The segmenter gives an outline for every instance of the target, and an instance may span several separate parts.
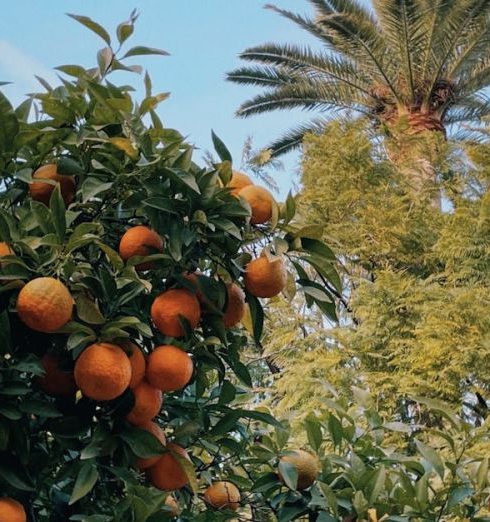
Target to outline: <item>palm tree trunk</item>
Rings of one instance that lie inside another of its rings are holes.
[[[444,129],[438,120],[433,118],[422,118],[420,114],[409,114],[388,125],[389,135],[385,142],[386,151],[389,158],[403,175],[410,190],[416,198],[425,197],[429,198],[432,206],[437,209],[441,210],[441,193],[437,177],[447,144]]]

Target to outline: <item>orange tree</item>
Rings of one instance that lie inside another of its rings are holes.
[[[252,338],[259,347],[264,315],[260,299],[302,286],[310,305],[316,303],[330,318],[336,316],[331,291],[340,290],[331,250],[314,238],[318,231],[297,222],[293,197],[279,206],[265,189],[249,185],[233,194],[232,159],[222,140],[212,134],[220,162],[203,169],[193,159],[193,149],[178,131],[164,127],[155,110],[168,94],[154,94],[148,73],[144,78],[145,95],[137,102],[129,85],[117,86],[107,77],[117,70],[139,72],[139,67],[126,63],[134,55],[167,54],[161,50],[138,46],[121,51],[133,32],[135,14],[117,27],[117,51],[105,29],[86,17],[72,16],[106,41],[97,56],[98,66],[89,70],[77,65],[60,66],[60,85],[54,88],[41,79],[45,91],[31,95],[16,109],[0,94],[0,355],[0,519],[25,508],[29,520],[52,521],[161,520],[180,512],[185,520],[227,520],[241,502],[249,515],[264,505],[276,512],[282,503],[262,497],[260,488],[248,498],[270,453],[251,454],[267,424],[283,429],[267,412],[253,409],[254,399],[247,391],[254,379],[240,354]],[[290,481],[291,465],[282,465],[283,480]],[[280,480],[265,473],[262,484]],[[214,487],[203,495],[205,488],[215,481]]]

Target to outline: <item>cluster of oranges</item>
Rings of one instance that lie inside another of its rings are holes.
[[[152,484],[159,489],[173,491],[184,487],[189,481],[181,459],[190,460],[186,450],[174,443],[167,443],[164,432],[154,420],[160,412],[163,401],[162,393],[181,390],[191,381],[194,371],[193,360],[187,352],[177,346],[169,344],[156,347],[147,357],[135,343],[127,342],[117,344],[98,342],[84,349],[75,362],[74,372],[62,368],[61,360],[56,355],[46,354],[42,359],[45,376],[37,379],[38,385],[49,395],[74,395],[78,389],[87,397],[96,401],[108,401],[117,398],[129,388],[134,396],[134,405],[126,417],[129,423],[152,434],[168,451],[162,455],[138,460],[136,466],[147,473]],[[60,281],[52,277],[39,277],[26,283],[18,295],[16,308],[20,320],[33,330],[48,333],[56,332],[70,321],[73,313],[74,300],[68,288]],[[203,316],[213,304],[204,294],[199,284],[200,273],[182,274],[189,284],[189,288],[169,288],[156,297],[151,305],[151,321],[164,336],[179,338],[185,336],[185,330],[197,328]],[[243,283],[246,290],[256,297],[265,298],[277,296],[287,284],[287,273],[281,258],[263,255],[247,263],[244,272]],[[232,194],[247,201],[251,209],[251,224],[263,224],[271,219],[275,202],[269,191],[255,185],[244,173],[234,172],[229,185]],[[128,229],[120,239],[119,255],[125,262],[136,256],[144,257],[163,252],[164,240],[157,232],[146,226],[138,225]],[[29,188],[31,197],[35,200],[48,204],[56,183],[59,183],[62,196],[67,205],[73,201],[76,186],[74,177],[58,174],[56,165],[49,164],[37,170],[33,176],[34,180],[53,180],[54,184],[33,180]],[[226,304],[222,312],[224,327],[233,328],[242,320],[246,308],[244,291],[236,282],[226,283]],[[212,484],[205,492],[204,499],[211,507],[236,510],[240,502],[240,492],[231,482],[221,481]],[[316,477],[316,468],[308,459],[311,455],[299,455],[296,462],[290,461],[296,465],[301,476],[303,467],[307,470],[306,482],[298,480],[298,489],[309,487]],[[0,499],[0,520],[8,514],[10,521],[26,520],[9,514],[24,508],[11,499]],[[0,256],[16,254],[8,244],[0,242]],[[155,264],[150,261],[136,264],[137,271],[153,270]],[[173,497],[168,497],[168,505],[175,515],[178,509]]]
[[[129,387],[134,394],[134,406],[126,417],[130,423],[149,432],[165,446],[166,442],[164,431],[153,421],[162,407],[162,392],[176,391],[185,387],[192,378],[193,366],[191,357],[183,350],[171,344],[156,347],[147,358],[135,343],[126,343],[121,346],[108,343],[96,343],[85,349],[76,361],[74,373],[61,368],[61,360],[48,353],[41,359],[46,375],[38,380],[39,386],[47,393],[53,395],[72,395],[79,388],[85,396],[98,401],[111,400],[119,396]],[[41,277],[27,283],[18,295],[17,310],[20,319],[33,330],[49,333],[59,330],[71,319],[74,301],[67,287],[55,278]],[[184,335],[182,317],[192,330],[197,327],[209,302],[200,290],[198,273],[184,276],[194,287],[195,292],[182,288],[171,288],[156,297],[151,308],[151,318],[157,329],[164,335],[177,338]],[[187,484],[188,478],[178,458],[189,459],[187,452],[176,444],[168,443],[166,447],[169,451],[161,456],[137,460],[137,468],[148,471],[152,485],[164,490],[176,490]],[[272,297],[280,293],[286,284],[286,270],[280,257],[272,260],[263,255],[247,264],[244,276],[244,286],[255,297]],[[234,195],[245,198],[251,209],[251,222],[255,224],[264,223],[271,219],[274,201],[267,189],[255,186],[245,174],[234,172],[229,187]],[[145,226],[136,226],[129,229],[120,240],[119,253],[124,262],[135,256],[144,257],[163,250],[164,241],[156,232]],[[213,483],[206,491],[204,497],[209,505],[216,508],[238,509],[241,494],[232,483],[221,481]],[[232,327],[239,323],[245,313],[245,294],[236,283],[227,283],[227,304],[223,312],[223,322],[226,327]],[[75,184],[73,176],[59,176],[54,165],[47,165],[36,171],[33,178],[49,179],[60,183],[62,196],[68,205],[73,199]],[[47,204],[55,185],[36,180],[30,186],[31,198]],[[15,254],[9,245],[0,242],[0,256]],[[152,270],[153,264],[149,262],[136,265],[138,271]],[[18,503],[3,500],[10,509],[20,509]],[[175,500],[169,497],[169,506],[176,511]],[[305,487],[298,480],[298,488]]]

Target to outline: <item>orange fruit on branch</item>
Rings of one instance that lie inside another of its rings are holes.
[[[162,446],[166,444],[166,438],[164,433],[160,426],[154,422],[150,421],[145,422],[145,423],[138,425],[138,428],[148,431],[150,433],[161,442]],[[137,464],[138,470],[144,470],[152,466],[160,459],[161,455],[158,455],[154,457],[142,458],[138,459]]]
[[[292,465],[296,468],[298,474],[297,485],[297,490],[303,490],[309,488],[316,480],[320,471],[320,464],[317,456],[303,450],[295,450],[281,457],[280,461],[288,463]],[[284,483],[284,481],[279,470],[279,476]]]
[[[180,489],[186,485],[189,481],[186,473],[183,467],[177,458],[172,453],[172,452],[185,459],[190,460],[186,450],[174,443],[169,443],[166,447],[170,450],[160,457],[156,463],[149,469],[150,479],[151,483],[158,489],[171,491]]]
[[[148,256],[152,254],[162,252],[164,244],[163,239],[153,230],[148,227],[140,225],[131,228],[125,232],[120,241],[119,248],[119,253],[121,258],[126,261],[135,256]],[[150,270],[155,265],[151,262],[136,264],[136,270]]]
[[[132,390],[135,401],[134,406],[126,417],[128,421],[135,425],[141,425],[151,420],[158,415],[162,405],[162,392],[145,381],[143,381]]]
[[[149,356],[146,374],[146,378],[151,385],[163,391],[174,391],[179,390],[185,387],[191,379],[193,372],[193,363],[191,358],[186,352],[175,346],[169,345],[163,345],[156,348]]]
[[[241,189],[247,186],[253,185],[252,180],[245,174],[241,172],[237,171],[233,171],[232,176],[228,184],[228,188],[231,188],[231,195],[237,196]]]
[[[205,490],[204,497],[206,503],[215,509],[229,509],[235,511],[239,508],[241,499],[240,492],[236,486],[232,483],[227,481],[219,481],[214,483]]]
[[[262,256],[254,260],[250,261],[246,267],[244,277],[245,288],[254,296],[264,298],[273,297],[279,294],[285,287],[287,283],[287,273],[282,259],[278,258],[270,260],[267,256]]]
[[[33,179],[47,179],[59,183],[62,197],[67,207],[73,200],[75,193],[75,178],[72,176],[58,174],[56,164],[47,164],[37,169],[32,176]],[[29,193],[33,200],[39,201],[47,205],[49,205],[51,195],[55,188],[55,185],[42,181],[33,181],[29,186]]]
[[[245,295],[242,289],[234,283],[227,284],[227,302],[223,318],[224,326],[228,328],[233,327],[241,321],[245,312]]]
[[[201,310],[199,302],[196,296],[190,291],[183,289],[170,289],[156,297],[151,307],[151,317],[155,325],[160,332],[167,336],[180,337],[185,333],[179,318],[183,317],[187,321],[192,329],[196,328],[201,318]]]
[[[58,330],[70,321],[73,309],[74,301],[69,291],[65,285],[56,279],[49,277],[41,277],[30,281],[22,288],[18,296],[17,303],[17,311],[20,319],[30,328],[39,332],[50,333],[54,332]]]
[[[8,497],[0,498],[0,522],[26,522],[27,518],[25,510],[23,506],[17,501]]]
[[[141,383],[144,377],[146,369],[146,360],[145,356],[139,346],[131,342],[121,343],[121,347],[125,349],[128,354],[129,359],[131,366],[131,378],[129,386],[132,390]]]
[[[75,380],[78,386],[84,395],[95,400],[101,401],[105,401],[114,399],[123,393],[129,385],[131,378],[131,364],[125,352],[118,346],[107,343],[98,343],[90,346],[84,350],[78,358],[75,364]]]
[[[13,255],[14,255],[14,252],[9,245],[5,242],[0,242],[0,257],[4,256]]]
[[[253,185],[245,187],[239,191],[238,195],[246,200],[250,206],[251,210],[250,224],[262,224],[268,222],[272,218],[274,199],[271,193],[265,188]]]
[[[54,396],[67,396],[74,395],[77,390],[77,386],[75,382],[74,376],[72,371],[64,370],[61,366],[61,358],[52,354],[46,354],[41,358],[41,363],[46,373],[42,377],[38,377],[36,381],[39,386],[46,394]]]

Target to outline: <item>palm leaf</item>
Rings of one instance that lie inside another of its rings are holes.
[[[338,80],[360,90],[367,94],[372,81],[356,64],[340,57],[330,56],[324,53],[311,51],[310,49],[292,45],[267,44],[245,50],[240,56],[244,60],[257,62],[269,65],[274,65],[283,68],[283,72],[289,71],[293,74],[300,73],[310,76],[325,75],[327,79],[333,79]]]
[[[329,120],[327,119],[314,119],[307,123],[302,124],[288,131],[283,135],[268,145],[267,149],[271,150],[272,157],[276,157],[283,154],[298,148],[302,145],[305,135],[309,133],[317,134],[321,134],[324,130]]]

